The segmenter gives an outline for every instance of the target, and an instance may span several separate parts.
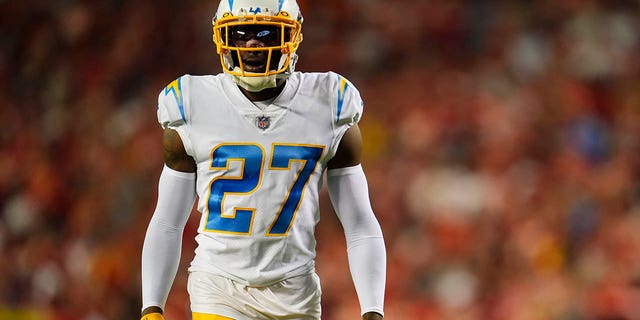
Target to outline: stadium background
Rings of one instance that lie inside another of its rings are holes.
[[[639,2],[630,0],[504,1],[496,0],[376,0],[320,1],[300,0],[305,20],[299,71],[337,71],[352,80],[365,98],[365,114],[361,124],[365,139],[365,163],[373,205],[384,230],[388,252],[387,319],[450,319],[543,320],[640,319],[640,89]],[[213,0],[157,1],[22,1],[0,1],[0,319],[137,319],[140,306],[140,252],[146,226],[155,205],[156,185],[161,168],[160,131],[155,115],[157,93],[180,74],[208,74],[221,70],[210,37],[210,18],[217,4]],[[322,277],[324,319],[357,319],[359,310],[348,272],[342,232],[323,193],[323,217],[318,229],[318,271]],[[167,306],[168,320],[188,319],[185,268],[191,258],[197,217],[194,213],[185,233],[183,261]]]

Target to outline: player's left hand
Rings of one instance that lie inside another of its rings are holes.
[[[382,320],[383,318],[384,317],[380,314],[375,312],[367,312],[362,316],[362,320]]]

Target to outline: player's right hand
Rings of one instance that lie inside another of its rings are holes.
[[[161,313],[159,313],[155,312],[157,313],[153,313],[147,314],[142,316],[140,320],[165,320]]]

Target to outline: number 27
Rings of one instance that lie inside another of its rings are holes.
[[[247,208],[233,207],[233,214],[224,214],[224,200],[227,195],[248,195],[256,191],[261,184],[264,164],[264,149],[259,144],[243,143],[217,145],[212,151],[210,170],[228,170],[231,161],[238,161],[242,163],[240,175],[236,176],[223,175],[212,180],[209,187],[210,193],[207,204],[208,212],[205,229],[207,231],[246,235],[251,234],[255,208]],[[268,236],[286,236],[293,222],[298,208],[304,194],[304,190],[324,150],[323,146],[309,145],[273,144],[268,170],[291,170],[291,162],[302,162],[301,167],[298,171],[286,197],[266,234]]]

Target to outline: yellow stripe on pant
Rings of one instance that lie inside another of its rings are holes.
[[[197,313],[193,312],[192,315],[192,320],[233,320],[235,319],[231,318],[223,316],[211,314]]]

